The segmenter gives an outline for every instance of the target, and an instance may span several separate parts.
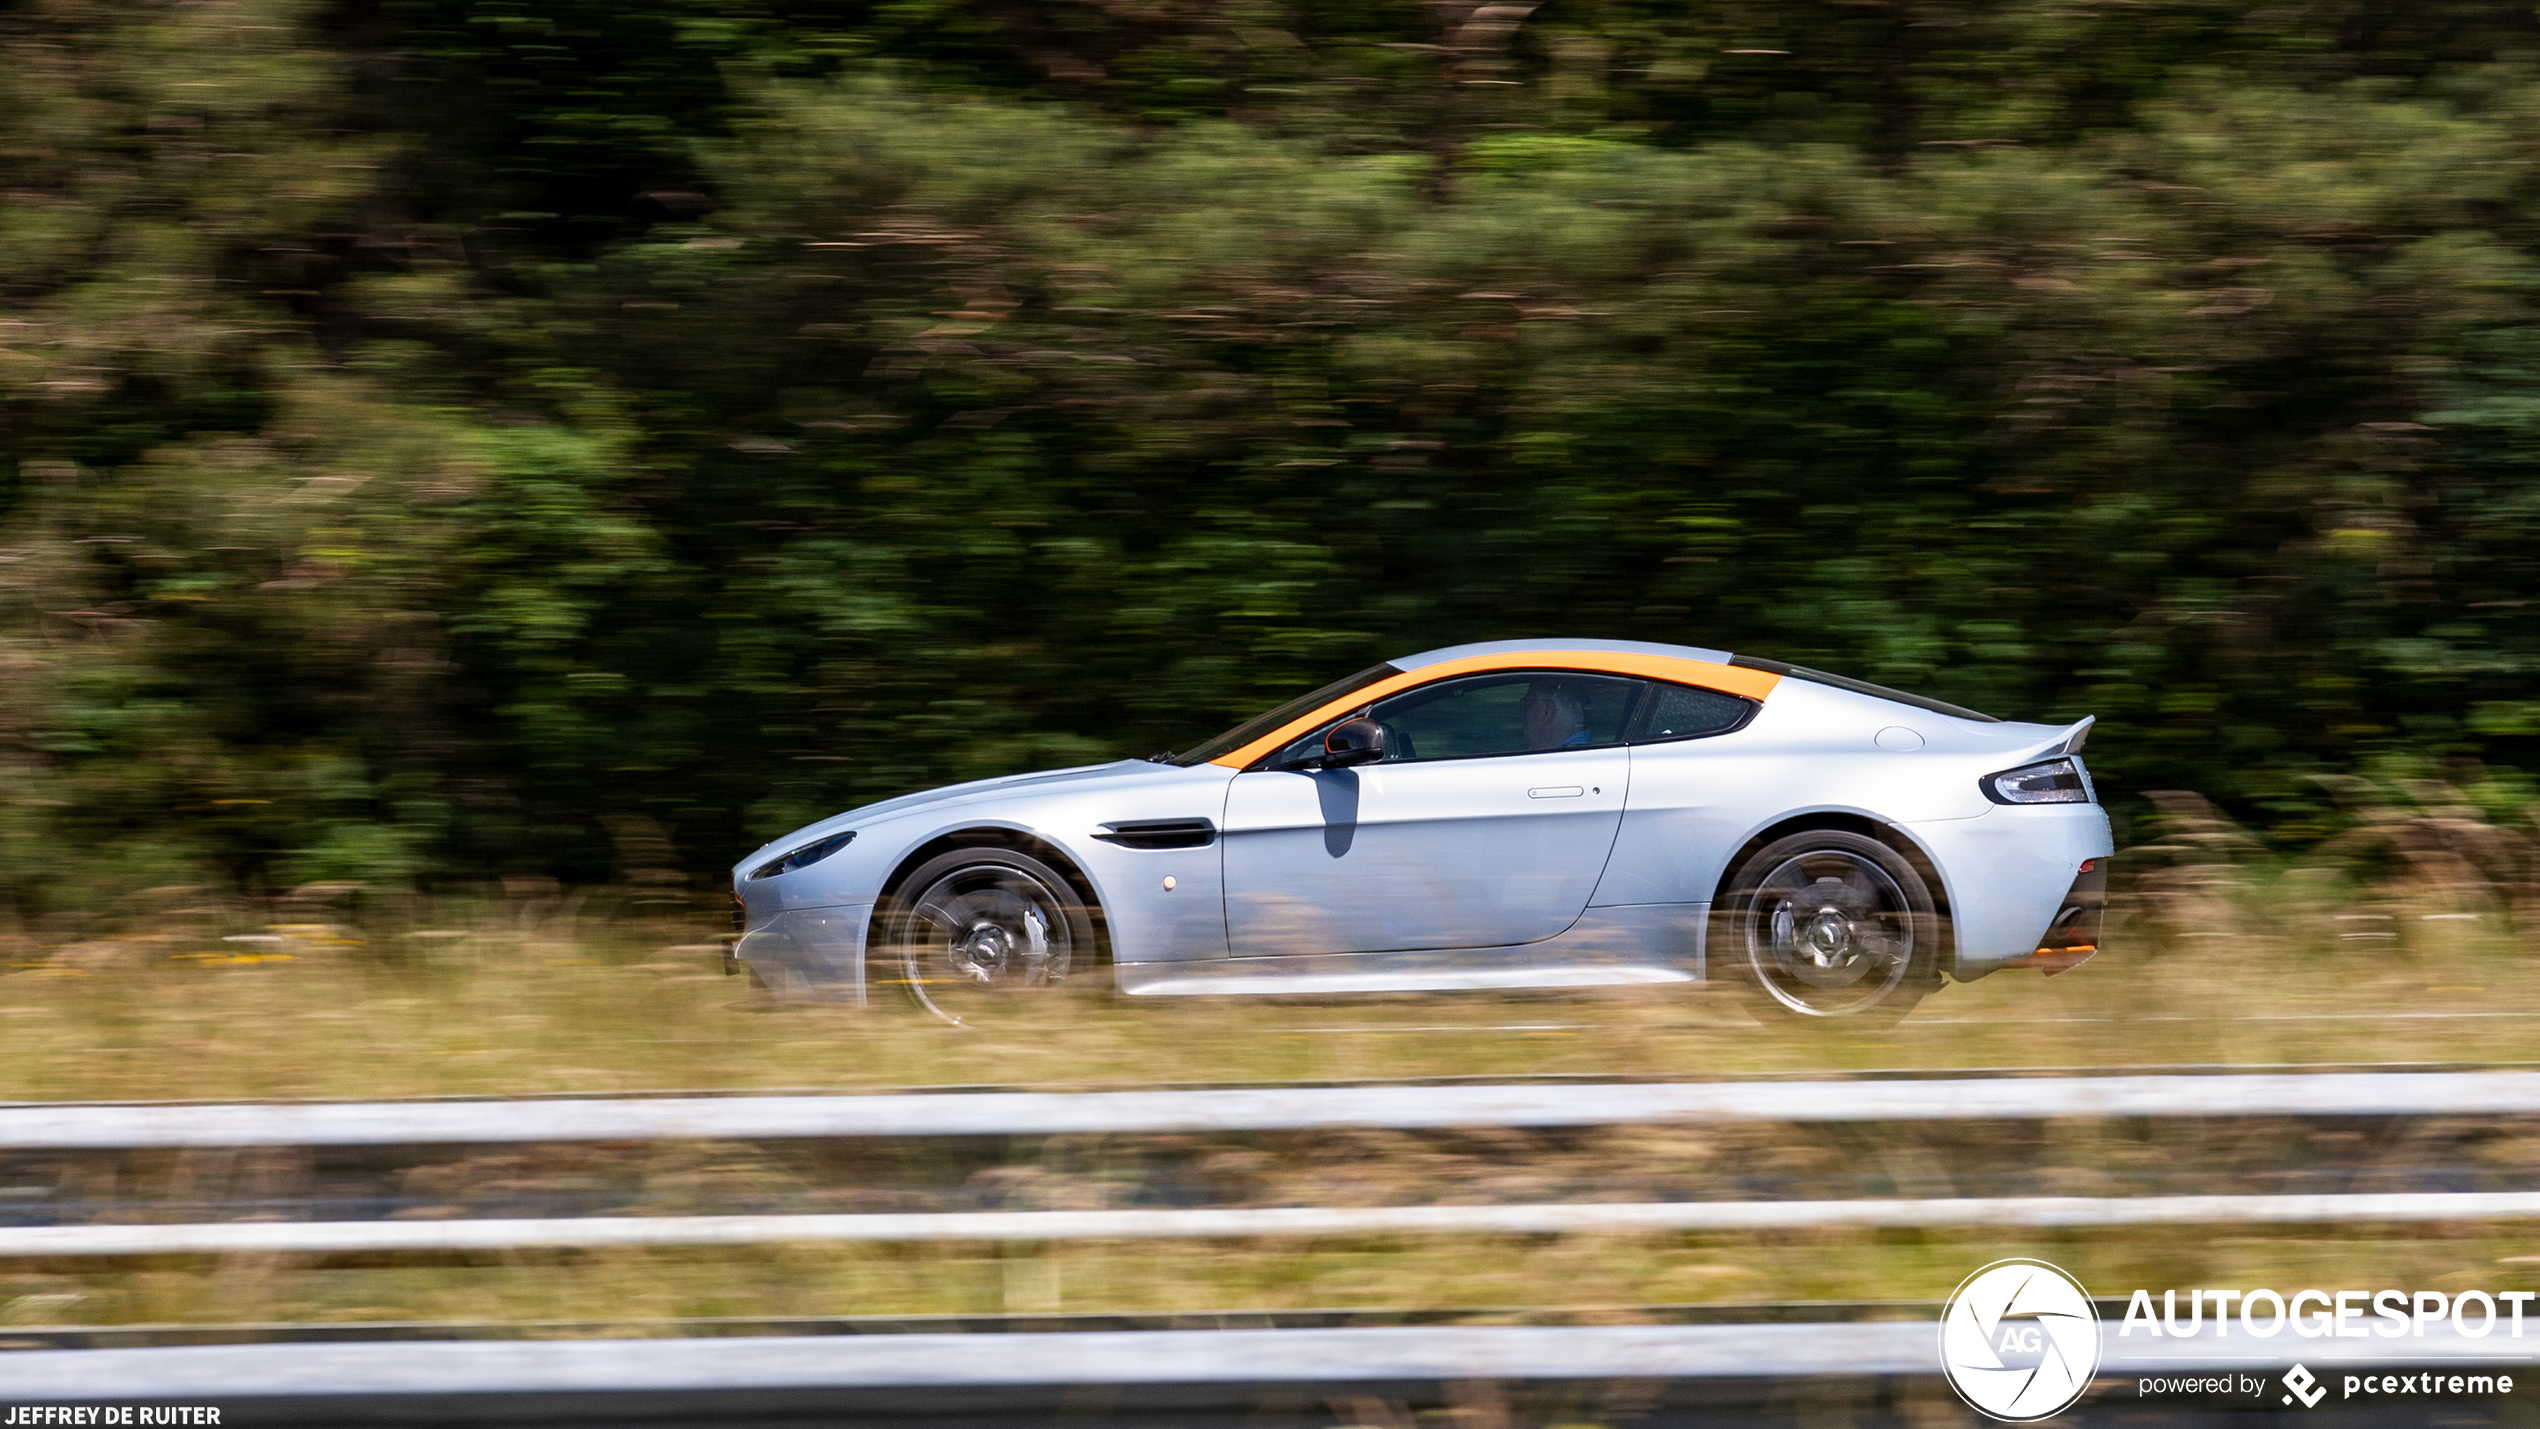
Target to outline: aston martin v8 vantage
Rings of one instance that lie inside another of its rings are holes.
[[[1302,696],[1181,754],[979,781],[875,802],[797,830],[756,850],[734,868],[739,961],[778,996],[863,1002],[887,992],[958,1024],[1091,979],[1129,997],[1565,987],[1735,979],[1767,1016],[1892,1018],[1941,985],[2016,967],[2061,973],[2096,952],[2112,833],[2080,754],[2091,720],[2063,727],[2010,721],[1822,672],[1709,649],[1592,639],[1467,644],[1394,659]]]

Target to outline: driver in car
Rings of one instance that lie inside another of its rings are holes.
[[[1527,749],[1535,751],[1586,746],[1594,743],[1581,700],[1559,681],[1537,681],[1532,684],[1519,707]]]

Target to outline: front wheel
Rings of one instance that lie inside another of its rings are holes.
[[[1072,974],[1093,964],[1095,941],[1090,912],[1064,875],[1034,857],[1012,849],[984,847],[949,851],[914,869],[883,914],[871,960],[879,979],[896,982],[920,1007],[949,1024],[961,1027],[999,1019],[1056,996]]]
[[[1820,830],[1788,836],[1762,848],[1737,867],[1712,931],[1713,962],[1732,962],[1760,1011],[1784,1017],[1886,1024],[1900,1018],[1936,986],[1939,933],[1935,901],[1923,877],[1899,853],[1871,838],[1842,831]]]

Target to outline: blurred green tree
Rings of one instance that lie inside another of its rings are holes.
[[[926,783],[1184,746],[1288,693],[1384,655],[1470,638],[1559,632],[1688,641],[1812,663],[2025,718],[2103,717],[2091,754],[2107,789],[2200,788],[2292,839],[2324,837],[2341,817],[2315,777],[2393,757],[2533,764],[2533,674],[2535,24],[2528,9],[2461,3],[2280,9],[2180,0],[2103,14],[2009,5],[1066,3],[864,5],[32,0],[0,12],[0,342],[0,896],[20,922],[96,905],[141,882],[608,878],[618,826],[664,829],[693,873],[815,814]]]

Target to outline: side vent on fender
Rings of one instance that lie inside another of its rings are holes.
[[[1098,840],[1133,849],[1154,850],[1198,848],[1213,844],[1217,834],[1216,826],[1207,818],[1118,821],[1101,824],[1103,831],[1092,836]]]

